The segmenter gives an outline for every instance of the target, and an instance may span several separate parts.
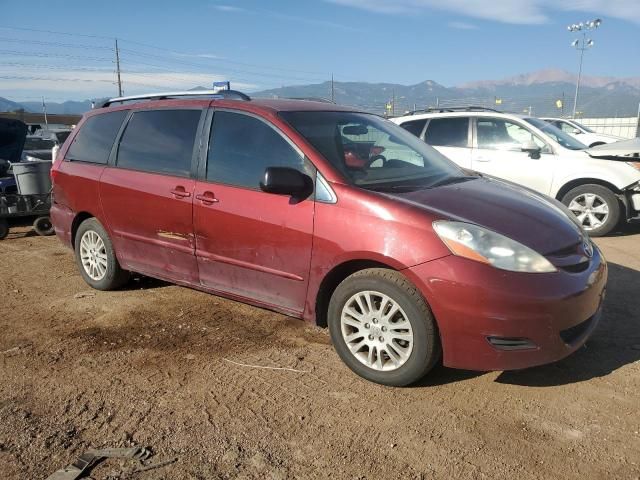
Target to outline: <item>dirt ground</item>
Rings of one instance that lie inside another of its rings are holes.
[[[557,364],[516,372],[476,373],[439,368],[419,385],[404,389],[382,387],[359,379],[341,363],[331,346],[327,332],[281,315],[150,279],[135,279],[126,290],[107,293],[90,290],[78,274],[71,254],[53,237],[36,237],[21,227],[0,243],[0,479],[43,479],[91,447],[150,446],[158,460],[177,458],[174,464],[134,475],[126,473],[136,464],[122,460],[107,460],[90,472],[93,479],[343,478],[352,479],[399,478],[640,479],[640,229],[597,241],[610,263],[610,279],[603,321],[587,347]],[[241,366],[236,363],[287,368],[292,370],[270,370]]]

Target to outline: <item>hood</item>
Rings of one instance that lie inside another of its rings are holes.
[[[640,157],[640,138],[636,138],[629,140],[624,140],[611,143],[590,148],[585,150],[590,156],[598,158],[621,157],[628,160],[636,157]]]
[[[27,134],[27,127],[24,122],[17,120],[0,118],[0,158],[15,163],[20,162],[22,152]]]
[[[517,241],[544,255],[550,254],[582,242],[583,234],[580,228],[567,216],[572,214],[555,200],[514,184],[496,179],[483,177],[463,182],[429,189],[405,193],[394,193],[389,195],[430,211],[435,216],[479,225]]]

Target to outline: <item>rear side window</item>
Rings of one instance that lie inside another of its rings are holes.
[[[106,164],[115,139],[124,119],[128,112],[125,110],[121,110],[92,116],[86,120],[75,137],[66,155],[66,160],[72,160],[102,164]]]
[[[406,122],[401,124],[400,126],[414,135],[418,137],[420,136],[425,125],[426,119],[416,120]]]
[[[149,172],[170,174],[180,176],[189,176],[191,169],[191,164],[198,127],[202,111],[192,109],[188,110],[159,110],[135,112],[127,125],[119,145],[117,159],[117,166],[125,168]]]
[[[468,139],[469,119],[465,117],[456,117],[454,118],[448,118],[432,119],[429,123],[425,136],[425,142],[430,145],[435,146],[468,147]]]
[[[263,178],[266,167],[287,167],[294,168],[306,173],[304,157],[285,140],[278,132],[262,121],[247,115],[221,111],[215,113],[211,136],[207,168],[207,180],[215,182],[255,189],[259,187],[259,183]]]

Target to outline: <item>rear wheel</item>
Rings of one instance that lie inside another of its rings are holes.
[[[611,232],[618,224],[621,212],[619,200],[611,190],[603,186],[595,184],[585,184],[577,187],[571,190],[563,197],[562,201],[577,217],[585,231],[594,237],[603,236]]]
[[[33,224],[33,228],[36,233],[41,236],[49,236],[54,234],[55,232],[54,228],[50,219],[48,216],[37,217]]]
[[[334,347],[341,358],[355,373],[373,382],[393,386],[403,386],[416,382],[432,369],[440,358],[441,350],[435,322],[427,304],[417,289],[401,273],[385,269],[366,269],[351,275],[338,286],[333,294],[329,305],[328,324]]]
[[[121,268],[116,257],[111,241],[106,231],[96,218],[91,218],[84,221],[77,230],[75,238],[75,256],[81,274],[86,283],[97,290],[112,290],[123,286],[129,280],[129,273]]]

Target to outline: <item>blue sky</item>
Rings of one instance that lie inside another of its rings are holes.
[[[332,72],[336,80],[414,84],[430,78],[449,87],[480,79],[497,79],[548,67],[576,71],[578,55],[569,45],[576,36],[565,29],[568,24],[602,17],[602,27],[591,34],[597,45],[585,57],[585,74],[618,77],[640,76],[640,0],[370,0],[301,0],[139,1],[0,0],[0,96],[21,100],[34,99],[44,94],[53,100],[76,99],[115,94],[113,72],[113,38],[118,36],[122,53],[122,65],[125,93],[206,85],[211,80],[231,78],[235,86],[249,91],[293,84],[316,83],[329,79]],[[22,29],[47,30],[61,33],[47,33]]]

